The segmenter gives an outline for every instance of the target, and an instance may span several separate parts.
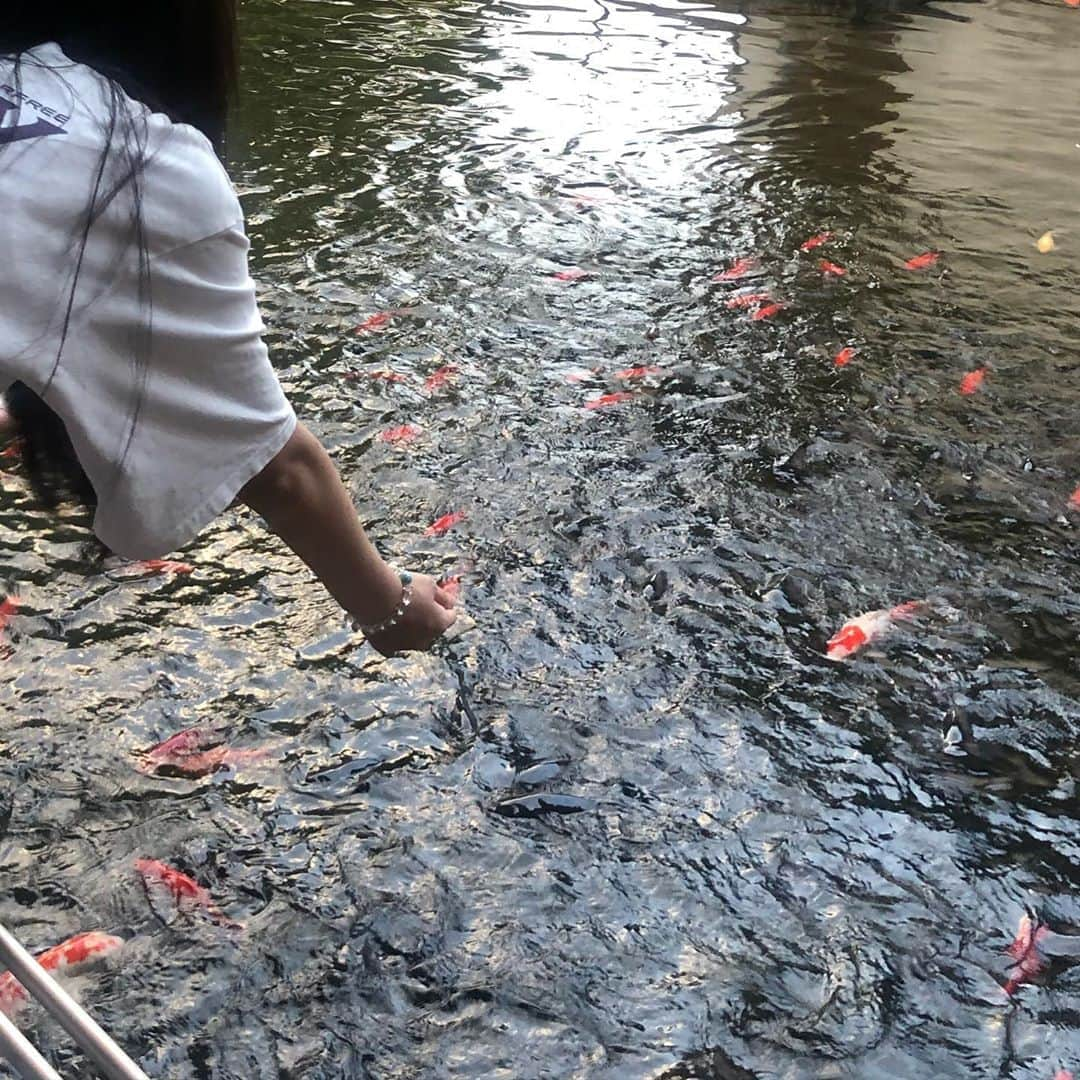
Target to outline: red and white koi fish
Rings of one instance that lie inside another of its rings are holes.
[[[112,578],[121,579],[148,576],[158,574],[187,575],[192,573],[195,569],[192,565],[182,562],[160,559],[156,559],[117,563],[111,559],[106,563],[106,571]]]
[[[737,260],[727,269],[716,274],[711,280],[715,282],[723,282],[737,280],[745,276],[758,266],[760,260],[756,257],[745,257]]]
[[[431,374],[425,381],[425,388],[429,393],[445,385],[460,369],[454,365],[444,365]]]
[[[819,263],[819,267],[824,274],[834,276],[843,276],[847,273],[846,269],[828,260],[822,259]]]
[[[265,759],[268,750],[235,750],[221,743],[221,736],[210,728],[196,727],[179,732],[141,754],[140,771],[151,774],[166,767],[193,778],[205,776],[221,768]]]
[[[1069,507],[1074,510],[1080,511],[1080,486],[1078,486],[1069,499]]]
[[[0,458],[5,459],[21,459],[24,449],[24,440],[19,438],[14,440],[0,452]]]
[[[591,410],[595,410],[607,407],[631,400],[636,396],[634,393],[626,391],[619,391],[602,395],[584,402],[584,408]]]
[[[407,424],[401,426],[387,429],[381,432],[378,436],[379,441],[394,444],[409,443],[416,439],[421,433],[421,429],[415,425]]]
[[[774,302],[758,309],[751,317],[753,321],[759,321],[770,318],[786,308],[786,304],[779,302]]]
[[[875,610],[861,615],[847,622],[828,642],[826,652],[827,659],[842,662],[868,644],[885,636],[897,621],[911,619],[926,606],[924,601],[911,601],[886,609]]]
[[[386,328],[391,322],[393,317],[396,312],[386,311],[381,311],[370,316],[356,327],[356,333],[372,333]]]
[[[1055,1073],[1055,1080],[1075,1080],[1072,1072],[1063,1068]],[[1066,0],[1066,3],[1069,3],[1073,6],[1080,7],[1080,0]]]
[[[831,232],[823,232],[812,237],[807,240],[800,246],[800,250],[804,252],[809,252],[827,243],[832,239],[834,234]]]
[[[847,366],[855,356],[856,352],[855,348],[849,346],[844,348],[839,351],[834,359],[834,367],[841,368]]]
[[[20,605],[14,597],[8,595],[0,604],[0,633],[9,625],[12,618],[17,614]]]
[[[137,859],[134,866],[142,877],[149,894],[153,890],[163,891],[170,895],[180,911],[201,908],[215,923],[233,929],[242,929],[243,925],[225,915],[215,903],[209,891],[201,886],[189,876],[158,860],[146,859]]]
[[[744,310],[761,306],[771,302],[771,296],[767,293],[751,293],[749,294],[743,294],[732,297],[726,301],[726,308],[734,310]]]
[[[1044,962],[1039,950],[1039,944],[1048,932],[1045,926],[1036,926],[1026,913],[1020,920],[1016,937],[1006,951],[1017,962],[1004,987],[1005,993],[1012,996],[1020,986],[1037,976],[1044,967]]]
[[[663,374],[663,369],[655,366],[637,366],[623,369],[614,373],[612,378],[624,380],[632,380],[647,377],[653,375],[659,375]]]
[[[915,271],[925,269],[930,267],[937,263],[940,257],[940,252],[935,252],[931,251],[912,257],[903,264],[906,269]]]
[[[424,536],[429,537],[443,535],[456,525],[465,519],[466,515],[464,511],[459,510],[450,512],[439,518],[425,529]]]
[[[124,944],[123,939],[97,931],[79,934],[37,956],[37,961],[44,970],[53,973],[60,973],[78,967],[118,949]],[[10,1015],[29,1000],[28,992],[9,971],[0,977],[0,1012]]]
[[[988,366],[984,366],[966,374],[961,381],[959,388],[959,392],[963,395],[970,396],[976,393],[982,385],[989,370]]]
[[[554,272],[551,276],[555,280],[566,282],[573,282],[581,280],[589,276],[587,271],[577,267],[574,267]]]

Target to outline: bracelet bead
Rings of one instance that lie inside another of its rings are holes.
[[[402,596],[394,611],[386,618],[378,623],[370,624],[363,624],[356,620],[352,622],[353,631],[359,631],[368,637],[386,632],[398,625],[411,604],[413,597],[412,573],[403,571],[398,574],[402,587]]]

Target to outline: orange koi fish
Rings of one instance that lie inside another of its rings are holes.
[[[1016,937],[1006,952],[1017,962],[1004,987],[1005,993],[1012,996],[1020,986],[1037,976],[1043,968],[1044,964],[1039,948],[1040,941],[1047,935],[1047,927],[1035,925],[1027,914],[1020,918]]]
[[[1078,486],[1069,499],[1069,507],[1076,511],[1080,511],[1080,486]]]
[[[745,257],[737,260],[727,269],[716,274],[711,280],[715,282],[725,282],[739,279],[745,276],[759,265],[758,257]]]
[[[356,333],[371,333],[376,332],[385,328],[391,323],[393,316],[398,313],[395,311],[381,311],[370,316],[356,327]]]
[[[242,929],[244,925],[229,918],[218,908],[209,891],[201,886],[190,877],[160,861],[148,859],[135,859],[135,868],[142,877],[149,895],[152,890],[163,891],[170,895],[179,910],[201,908],[215,923],[233,929]]]
[[[443,535],[457,524],[464,520],[466,516],[464,511],[451,511],[439,518],[426,528],[423,536],[430,537]]]
[[[445,365],[431,374],[425,381],[425,388],[429,393],[446,384],[460,369],[454,365]]]
[[[416,439],[421,433],[421,429],[412,424],[407,424],[401,426],[387,429],[383,431],[378,435],[378,439],[383,442],[394,444],[407,443]]]
[[[19,609],[19,602],[13,597],[8,595],[0,604],[0,633],[6,628]]]
[[[966,374],[961,381],[959,391],[962,395],[969,396],[973,395],[979,389],[983,383],[989,370],[988,366],[984,366]]]
[[[785,308],[788,305],[778,302],[774,302],[757,310],[751,317],[753,321],[759,321],[770,318]]]
[[[631,380],[650,376],[663,374],[663,370],[655,366],[637,366],[623,369],[614,373],[613,378],[625,380]]]
[[[573,267],[555,272],[551,275],[553,279],[565,282],[572,282],[581,280],[589,276],[587,272],[577,267]]]
[[[584,404],[585,409],[594,410],[603,408],[628,401],[634,398],[636,395],[630,392],[624,391],[620,391],[612,393],[608,393],[586,401]]]
[[[872,611],[859,616],[846,623],[828,642],[826,652],[827,659],[842,662],[868,644],[885,636],[897,621],[912,619],[926,604],[922,601],[911,601],[891,608]]]
[[[834,367],[841,368],[847,366],[856,355],[856,350],[852,347],[845,347],[839,351],[834,360]]]
[[[904,263],[904,268],[915,271],[925,269],[936,264],[940,257],[940,252],[936,252],[930,251],[911,258]]]
[[[812,237],[807,240],[800,246],[800,250],[804,252],[809,252],[827,243],[832,239],[834,234],[830,232],[823,232]]]
[[[822,259],[819,263],[819,267],[824,274],[834,276],[843,276],[847,273],[846,269],[828,260]]]
[[[123,939],[97,931],[79,934],[37,956],[37,961],[44,970],[54,974],[78,967],[118,949],[124,944]],[[29,994],[9,971],[0,977],[0,1012],[10,1015],[29,1000]]]
[[[743,310],[764,305],[770,302],[771,298],[768,293],[753,293],[739,295],[732,297],[726,301],[726,308],[734,310]]]

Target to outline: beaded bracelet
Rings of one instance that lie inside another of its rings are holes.
[[[397,606],[390,616],[378,623],[365,625],[355,620],[351,623],[353,630],[362,632],[368,637],[384,633],[398,625],[412,601],[413,597],[412,574],[406,571],[398,573],[402,586],[402,596]]]

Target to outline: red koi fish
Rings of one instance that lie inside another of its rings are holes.
[[[603,408],[618,404],[633,399],[636,395],[630,392],[624,391],[620,391],[612,393],[604,394],[592,399],[587,400],[584,404],[585,409],[594,410]]]
[[[457,524],[464,520],[466,516],[464,511],[459,510],[448,513],[439,518],[426,528],[423,535],[427,537],[439,536],[443,535]]]
[[[739,295],[732,297],[726,301],[726,308],[734,310],[743,310],[761,306],[770,302],[772,298],[766,293],[753,293]]]
[[[577,267],[574,267],[554,272],[551,276],[555,280],[566,282],[573,282],[581,280],[589,276],[587,272]]]
[[[79,934],[37,956],[37,961],[43,969],[51,973],[59,973],[78,967],[118,949],[124,944],[123,939],[97,931]],[[10,1015],[29,1000],[29,994],[9,971],[0,977],[0,1012]]]
[[[745,257],[737,260],[727,269],[716,274],[711,280],[715,282],[723,282],[737,280],[745,276],[758,266],[760,260],[756,257]]]
[[[757,310],[751,317],[753,321],[759,321],[770,318],[785,308],[788,305],[778,302],[774,302]]]
[[[1080,8],[1080,0],[1063,0],[1067,5],[1074,8]],[[1071,1075],[1069,1079],[1071,1080]]]
[[[421,433],[421,429],[410,423],[399,427],[390,428],[383,431],[377,436],[380,441],[392,444],[408,443],[416,439]]]
[[[192,573],[195,568],[191,565],[186,563],[161,559],[151,559],[138,561],[117,565],[107,566],[107,571],[111,577],[119,579],[132,578],[160,574],[186,575]]]
[[[989,367],[984,366],[966,374],[961,381],[959,391],[963,395],[970,396],[976,393],[983,383],[989,370]]]
[[[1055,1080],[1075,1080],[1072,1072],[1064,1068],[1057,1071],[1055,1075]],[[1066,0],[1071,6],[1080,7],[1080,0]]]
[[[425,388],[429,393],[441,387],[450,381],[451,377],[459,371],[458,367],[451,365],[445,365],[431,374],[425,381]]]
[[[852,347],[845,347],[839,351],[834,360],[834,367],[841,368],[847,366],[856,355],[856,350]]]
[[[1076,511],[1080,511],[1080,486],[1075,490],[1069,500],[1069,507]]]
[[[911,258],[904,263],[904,268],[914,271],[925,269],[930,267],[937,263],[940,257],[940,253],[930,251]]]
[[[1020,920],[1016,937],[1006,951],[1017,962],[1004,987],[1005,993],[1012,996],[1020,986],[1036,977],[1043,970],[1044,963],[1038,946],[1048,931],[1044,926],[1036,926],[1026,913]]]
[[[148,859],[137,859],[134,866],[142,877],[149,895],[152,890],[164,891],[170,895],[180,911],[201,908],[214,922],[231,929],[242,929],[244,925],[229,918],[218,908],[209,891],[201,886],[190,877],[160,861]]]
[[[0,603],[0,633],[9,625],[11,620],[17,613],[19,609],[19,602],[13,597],[9,596]]]
[[[22,457],[25,442],[21,439],[15,439],[6,447],[0,453],[0,458],[5,459],[18,459]]]
[[[628,380],[632,380],[650,376],[664,374],[661,368],[653,366],[638,366],[623,369],[614,373],[613,377],[617,379]]]
[[[139,771],[152,774],[166,767],[192,778],[198,778],[214,772],[221,768],[264,759],[268,755],[266,750],[235,750],[221,743],[221,736],[210,728],[196,727],[179,732],[141,754]]]
[[[841,661],[846,659],[868,644],[885,636],[897,621],[912,619],[926,604],[921,601],[911,601],[891,608],[872,611],[861,615],[847,622],[828,642],[825,656],[830,660]]]
[[[391,383],[400,383],[408,381],[407,376],[400,374],[389,369],[382,369],[366,373],[370,379],[385,381]]]
[[[371,333],[376,332],[385,328],[390,324],[394,316],[398,312],[388,311],[382,311],[370,316],[356,327],[356,333]]]
[[[830,232],[823,232],[812,237],[807,240],[800,246],[800,250],[804,252],[809,252],[827,243],[832,239],[834,234]]]
[[[824,274],[834,276],[843,276],[847,273],[846,269],[830,261],[822,259],[819,263],[819,267]]]

